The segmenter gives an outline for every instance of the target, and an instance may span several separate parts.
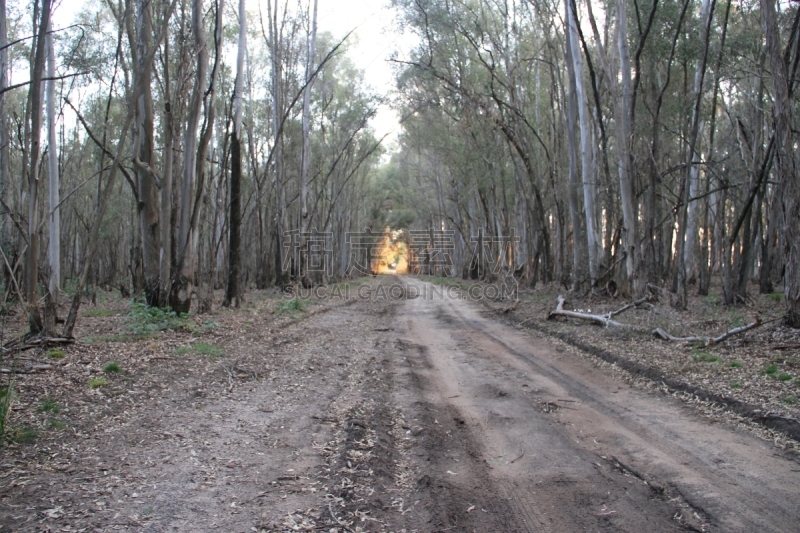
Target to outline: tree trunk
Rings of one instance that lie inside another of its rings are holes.
[[[178,235],[177,278],[173,282],[170,305],[176,312],[188,313],[192,299],[196,259],[195,254],[195,238],[193,225],[195,188],[198,162],[198,141],[197,136],[201,112],[203,107],[205,87],[208,69],[209,57],[203,20],[203,0],[192,0],[192,29],[194,48],[197,57],[195,80],[189,107],[183,142],[183,151],[182,179],[180,197]]]
[[[56,337],[55,324],[61,280],[60,257],[60,198],[59,189],[60,185],[58,161],[58,149],[56,137],[56,110],[55,79],[55,56],[52,33],[47,34],[47,74],[50,79],[47,83],[47,105],[48,141],[49,210],[49,237],[48,256],[50,271],[46,301],[45,324],[45,329],[47,336]],[[50,24],[47,28],[52,29]]]
[[[31,132],[29,153],[28,196],[28,225],[27,229],[28,243],[26,269],[26,294],[28,309],[28,321],[30,333],[35,334],[42,332],[43,325],[39,309],[38,281],[39,261],[38,203],[39,175],[39,166],[42,108],[41,93],[42,81],[45,64],[46,36],[49,25],[51,5],[49,0],[42,0],[40,22],[35,43],[34,61],[31,67],[31,82],[29,94],[30,124]]]
[[[301,254],[300,277],[305,285],[310,284],[308,272],[310,258],[307,253],[306,235],[309,229],[308,194],[308,186],[310,162],[310,103],[316,44],[318,0],[313,0],[313,10],[311,30],[308,43],[306,69],[306,83],[303,96],[302,125],[302,147],[300,177],[301,197],[301,219],[300,234]]]
[[[570,82],[574,81],[574,88],[581,139],[581,174],[583,189],[585,224],[590,287],[594,287],[598,276],[599,240],[596,225],[595,199],[596,195],[596,175],[592,147],[593,137],[583,83],[583,65],[581,53],[578,45],[577,16],[572,10],[572,0],[565,0],[567,28],[567,42],[569,49],[568,62],[570,58],[573,65],[573,74],[570,78]]]
[[[153,34],[151,4],[150,0],[139,0],[137,7],[136,29],[137,37],[135,49],[136,67],[134,79],[141,88],[135,111],[136,136],[134,140],[134,156],[136,164],[136,182],[138,198],[137,208],[140,234],[145,297],[148,305],[157,306],[160,300],[159,291],[161,285],[159,281],[160,270],[159,259],[161,250],[159,220],[160,213],[153,157],[154,145],[154,111],[151,87],[153,64],[149,60]]]
[[[630,60],[627,31],[627,9],[625,0],[616,0],[616,4],[618,31],[617,40],[620,62],[621,86],[617,101],[617,110],[615,120],[617,128],[617,139],[619,155],[618,164],[621,203],[623,214],[623,233],[622,238],[625,254],[626,273],[630,292],[638,297],[643,288],[643,284],[638,284],[637,263],[639,259],[637,236],[636,211],[632,169],[631,144],[632,125],[630,123],[632,117],[633,99]]]
[[[780,33],[777,22],[775,0],[761,0],[761,10],[768,55],[772,75],[774,108],[773,113],[775,135],[776,157],[775,166],[782,193],[783,222],[784,290],[787,307],[786,323],[791,327],[800,329],[800,179],[793,149],[792,112],[786,68],[781,52]]]
[[[174,146],[175,142],[172,103],[171,80],[169,65],[170,59],[169,36],[164,40],[164,71],[163,75],[165,96],[163,124],[162,123],[164,141],[163,148],[163,161],[164,169],[162,179],[160,195],[160,230],[159,278],[160,284],[158,305],[165,308],[169,303],[172,282],[172,226],[171,222],[172,214],[172,198],[174,163]]]
[[[5,107],[7,93],[3,92],[0,95],[0,246],[6,252],[7,234],[7,219],[9,214],[6,209],[6,190],[9,179],[9,141],[10,143],[7,113]],[[0,0],[0,91],[6,88],[8,81],[8,75],[9,67],[7,41],[6,0]],[[6,288],[11,285],[11,279],[5,279]],[[3,272],[8,274],[7,268],[3,268]]]
[[[693,93],[694,99],[689,136],[687,162],[684,179],[681,189],[682,193],[680,203],[680,226],[677,243],[676,289],[677,295],[676,306],[681,309],[685,309],[688,303],[687,284],[687,276],[686,245],[694,242],[695,235],[688,235],[690,228],[696,228],[695,224],[690,224],[690,216],[689,203],[691,199],[692,179],[696,166],[700,164],[700,156],[697,150],[701,119],[700,113],[703,91],[703,83],[705,72],[711,32],[710,32],[716,0],[703,0],[701,11],[702,31],[701,37],[703,44],[702,55],[697,59],[696,66]]]
[[[579,290],[584,276],[584,268],[583,253],[585,241],[583,237],[579,204],[579,189],[577,175],[578,146],[575,134],[578,102],[575,88],[576,78],[572,56],[573,52],[571,44],[572,32],[568,30],[565,34],[566,40],[566,58],[569,87],[569,93],[566,93],[566,127],[568,166],[568,200],[572,227],[573,245],[573,268],[572,277],[574,290]],[[569,0],[565,0],[566,9],[569,10]]]
[[[224,305],[236,307],[240,306],[241,292],[239,285],[241,264],[240,226],[241,222],[241,190],[242,158],[240,137],[242,130],[243,99],[242,95],[245,75],[244,62],[246,47],[246,21],[245,0],[239,0],[239,30],[237,60],[237,69],[235,83],[233,104],[234,108],[233,129],[231,144],[230,210],[229,219],[230,232],[229,243],[229,264],[228,281]]]

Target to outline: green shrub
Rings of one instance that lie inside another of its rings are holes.
[[[767,375],[771,375],[771,376],[776,374],[778,370],[778,366],[775,364],[770,364],[763,370],[763,374]]]
[[[772,292],[769,297],[772,301],[777,302],[783,302],[784,298],[784,294],[779,292]]]
[[[101,377],[96,377],[98,378],[92,378],[89,380],[89,384],[92,389],[96,389],[107,385],[109,383],[108,382],[105,378]]]
[[[119,365],[115,362],[110,362],[106,364],[104,368],[104,372],[109,373],[117,373],[121,370]]]
[[[190,329],[187,314],[179,314],[171,310],[167,310],[156,307],[152,307],[141,301],[135,300],[131,304],[131,308],[126,318],[127,326],[131,333],[137,336],[147,336],[152,335],[160,331],[171,330]]]
[[[278,303],[276,310],[276,314],[292,313],[290,314],[305,312],[305,303],[297,298],[289,300],[284,300]]]

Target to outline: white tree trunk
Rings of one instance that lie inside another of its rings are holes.
[[[592,145],[592,132],[583,83],[583,66],[575,15],[572,9],[572,0],[566,0],[566,14],[568,21],[569,43],[574,71],[578,117],[581,139],[581,173],[584,196],[585,221],[590,282],[592,287],[597,280],[598,270],[599,243],[596,220],[596,174],[594,165]]]
[[[47,77],[52,79],[47,82],[46,99],[48,133],[48,164],[49,186],[49,240],[48,255],[50,274],[48,287],[52,301],[57,305],[59,298],[60,279],[61,275],[60,264],[60,194],[59,190],[60,186],[58,163],[58,149],[56,135],[56,101],[55,86],[57,82],[51,78],[55,78],[55,57],[51,22],[47,38]]]
[[[618,166],[621,200],[623,215],[623,243],[626,255],[626,271],[631,293],[638,295],[640,288],[637,282],[637,265],[638,257],[636,211],[631,168],[631,123],[632,96],[630,55],[628,43],[627,22],[627,9],[625,0],[616,0],[617,20],[618,28],[617,41],[619,54],[621,75],[621,89],[617,103],[617,110],[615,120],[617,128],[618,156]]]

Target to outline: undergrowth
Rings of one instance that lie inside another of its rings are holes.
[[[160,331],[171,330],[189,330],[191,329],[187,314],[180,314],[173,311],[149,306],[145,303],[135,299],[131,304],[131,308],[126,317],[126,326],[133,335],[142,337],[151,335]]]

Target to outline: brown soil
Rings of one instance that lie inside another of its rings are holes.
[[[0,450],[0,531],[400,531],[512,532],[517,531],[793,531],[800,520],[795,500],[800,484],[799,464],[770,443],[723,424],[712,423],[674,399],[629,385],[618,373],[600,367],[536,333],[501,324],[472,302],[436,297],[430,284],[405,277],[401,282],[423,294],[415,299],[383,289],[398,278],[369,279],[373,297],[309,302],[304,313],[273,314],[281,299],[276,293],[255,293],[240,311],[222,309],[190,320],[194,326],[137,341],[107,337],[127,332],[126,304],[118,300],[101,306],[119,315],[81,319],[80,339],[95,338],[69,347],[53,370],[16,376],[17,401],[10,421],[19,438],[25,426],[39,431],[33,443],[10,443]],[[45,353],[27,353],[24,361],[3,361],[3,367],[51,361]],[[87,380],[103,376],[109,383],[92,390]],[[118,362],[121,373],[102,372],[107,361]],[[41,411],[46,398],[60,411]]]

